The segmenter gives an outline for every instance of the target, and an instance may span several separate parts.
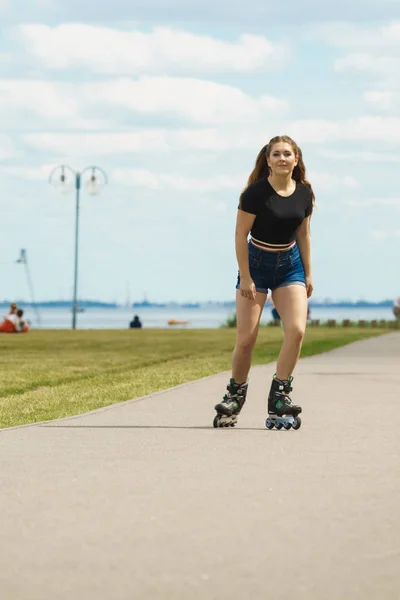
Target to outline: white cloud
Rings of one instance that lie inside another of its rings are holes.
[[[35,129],[41,126],[51,124],[56,124],[58,128],[78,129],[87,130],[99,129],[112,126],[112,121],[109,115],[104,119],[93,117],[90,112],[85,113],[85,108],[79,96],[80,87],[67,83],[30,79],[0,79],[0,115],[3,122],[18,129],[24,128]]]
[[[48,152],[53,152],[59,155],[82,156],[107,156],[130,153],[158,151],[185,151],[196,150],[220,152],[234,150],[247,150],[257,152],[269,138],[267,124],[259,122],[258,126],[249,127],[241,125],[226,127],[174,129],[142,129],[121,133],[68,133],[62,132],[25,134],[20,138],[29,147]],[[327,121],[308,120],[289,122],[279,127],[275,123],[273,131],[289,132],[299,145],[308,144],[318,144],[337,141],[380,141],[386,144],[400,142],[400,118],[384,117],[361,117],[356,119],[334,123]],[[330,158],[355,160],[357,156],[362,160],[373,162],[376,154],[366,153],[355,154],[327,153],[325,149],[324,156]],[[398,155],[392,154],[388,162],[398,162]],[[385,162],[387,154],[382,154],[380,162]]]
[[[364,99],[374,108],[379,110],[390,111],[394,114],[397,114],[397,110],[400,106],[400,87],[397,83],[393,85],[386,81],[383,85],[383,87],[392,87],[391,91],[381,91],[382,84],[378,85],[376,90],[371,90],[364,92]]]
[[[104,82],[87,84],[81,91],[83,100],[93,104],[100,102],[125,108],[143,114],[162,113],[176,116],[200,123],[217,123],[258,122],[267,112],[281,113],[288,108],[288,101],[280,100],[268,95],[264,95],[258,99],[253,99],[236,87],[192,78],[152,77],[144,77],[136,81],[128,78]]]
[[[196,193],[223,190],[237,190],[244,187],[248,177],[248,173],[239,174],[214,175],[207,178],[184,176],[186,175],[175,173],[162,173],[145,169],[113,169],[109,174],[109,182],[128,187],[140,187],[155,190],[195,191]],[[58,165],[54,164],[45,164],[32,167],[16,166],[0,167],[1,174],[33,181],[48,180],[51,172]]]
[[[393,90],[399,90],[398,74],[400,69],[400,21],[393,22],[380,27],[346,24],[323,27],[318,35],[324,35],[326,41],[344,50],[345,54],[334,61],[333,68],[336,73],[343,73],[357,74],[362,78],[368,81],[368,89],[363,96],[365,101],[377,109],[388,111],[396,108],[400,103],[394,99]]]
[[[262,131],[244,130],[238,130],[233,127],[227,131],[219,130],[215,128],[193,129],[144,129],[121,133],[92,133],[88,134],[76,133],[31,133],[22,136],[22,141],[28,146],[37,150],[78,157],[85,156],[108,156],[121,154],[158,151],[214,151],[221,152],[236,149],[246,149],[253,150],[259,146],[261,148],[265,142]]]
[[[25,134],[22,139],[27,145],[38,150],[79,157],[88,155],[97,156],[108,156],[121,154],[159,151],[200,149],[204,150],[213,149],[227,149],[227,144],[215,130],[184,130],[175,132],[166,130],[149,129],[123,133],[107,133],[79,134],[57,133]]]
[[[29,0],[29,4],[33,5],[36,10],[39,9],[49,10],[53,8],[57,8],[58,0]]]
[[[316,33],[316,37],[335,46],[350,49],[380,49],[385,50],[390,49],[394,46],[400,48],[400,21],[394,20],[386,25],[377,27],[376,24],[357,24],[341,22],[337,23],[327,23],[319,25]]]
[[[395,164],[400,163],[400,155],[397,151],[390,154],[386,153],[368,152],[360,150],[355,152],[351,152],[327,150],[321,150],[320,155],[321,157],[333,160],[355,163],[359,162]]]
[[[167,150],[171,147],[168,141],[168,132],[164,130],[149,129],[127,133],[101,133],[83,134],[79,133],[75,134],[65,133],[33,133],[22,136],[22,140],[29,146],[38,150],[60,154],[80,157],[84,155],[101,156],[138,152],[160,150]]]
[[[100,134],[99,141],[106,139],[112,144],[110,150],[103,148],[94,149],[97,154],[105,154],[114,152],[113,140],[118,140],[117,146],[133,145],[132,151],[144,149],[145,145],[160,147],[191,147],[220,150],[232,148],[253,148],[259,144],[263,144],[274,123],[274,131],[288,132],[300,143],[319,143],[338,140],[364,140],[394,142],[400,141],[400,117],[366,116],[336,122],[320,119],[287,120],[288,102],[266,95],[254,99],[236,87],[197,79],[171,78],[144,78],[137,80],[122,79],[78,85],[36,80],[0,80],[0,114],[5,122],[27,127],[32,121],[26,115],[36,115],[35,129],[48,124],[56,124],[60,132],[63,128],[85,130],[106,129],[115,131],[122,126],[126,115],[112,108],[120,108],[138,114],[167,116],[189,120],[194,123],[216,125],[204,130],[176,130],[168,134],[163,130],[146,129],[144,133],[128,133]],[[58,141],[54,139],[58,134],[26,136],[26,140],[35,146],[59,148],[73,137],[62,135]],[[368,98],[377,102],[390,101],[388,93],[370,91]],[[87,140],[81,138],[83,147],[93,147],[89,135]]]
[[[299,143],[303,142],[318,143],[333,139],[336,139],[340,132],[340,124],[326,120],[318,119],[304,119],[293,122],[288,126],[287,131],[290,132],[291,137],[295,139]]]
[[[221,190],[237,190],[244,186],[247,180],[248,174],[211,176],[208,178],[198,178],[186,177],[182,175],[154,172],[144,169],[115,169],[111,174],[111,179],[122,185],[143,187],[155,190],[167,190],[171,189],[181,191],[186,191],[207,192]]]
[[[378,105],[381,109],[389,109],[393,106],[394,94],[388,91],[387,92],[379,91],[366,91],[364,94],[364,99],[368,102],[372,104]]]
[[[366,88],[362,95],[365,104],[374,110],[400,116],[400,87],[398,75],[400,68],[400,20],[395,20],[379,27],[378,22],[364,24],[360,23],[344,23],[322,24],[314,33],[315,38],[330,44],[340,49],[342,55],[337,57],[333,62],[333,71],[338,74],[343,74],[353,78],[357,77],[359,81],[364,81]],[[391,137],[397,137],[397,124]]]
[[[394,75],[398,72],[400,65],[400,57],[392,56],[376,56],[369,54],[351,54],[334,61],[334,70],[337,71],[352,70],[368,72],[380,76],[383,74],[390,75]]]
[[[368,140],[373,141],[396,142],[400,141],[400,118],[396,117],[368,116],[361,116],[356,118],[334,123],[329,121],[319,120],[307,120],[291,123],[290,128],[294,135],[304,142],[321,142],[341,140],[352,140],[357,141]]]
[[[42,117],[49,118],[56,118],[73,117],[78,115],[78,103],[71,93],[71,85],[59,83],[55,85],[51,82],[36,80],[12,80],[2,79],[0,82],[0,110],[16,112],[21,111],[28,111]]]
[[[15,10],[20,22],[71,21],[78,15],[83,22],[111,23],[116,22],[127,24],[131,22],[152,23],[191,23],[195,25],[211,23],[221,27],[236,26],[267,24],[272,29],[278,29],[284,23],[286,27],[296,29],[307,26],[311,22],[319,23],[332,21],[333,13],[331,6],[316,0],[305,0],[301,3],[274,3],[263,0],[253,0],[250,5],[240,0],[193,0],[189,2],[185,0],[148,0],[144,1],[118,0],[111,2],[99,2],[76,0],[63,1],[59,0],[18,0],[18,6]],[[339,15],[343,21],[367,22],[378,21],[383,22],[388,20],[398,13],[396,0],[385,0],[379,3],[375,0],[337,0],[335,4],[335,15]],[[48,10],[40,9],[46,5],[50,6]]]
[[[0,160],[3,160],[15,157],[19,154],[16,149],[15,145],[11,138],[3,134],[0,134]]]
[[[371,233],[371,237],[375,239],[382,240],[387,240],[393,238],[400,237],[400,229],[396,229],[398,230],[376,230]]]
[[[305,119],[288,123],[285,127],[292,137],[299,143],[321,143],[329,141],[346,140],[373,140],[396,141],[400,140],[400,118],[394,117],[371,116],[367,115],[351,119],[336,122],[320,119],[316,120],[312,119]]]
[[[365,199],[361,201],[353,200],[348,200],[345,204],[356,207],[379,206],[387,206],[396,207],[400,208],[400,198],[396,198],[388,197],[387,198],[383,197],[384,198],[379,198]]]
[[[288,50],[286,46],[274,43],[260,35],[241,35],[236,42],[223,41],[211,37],[159,26],[150,32],[135,30],[121,30],[78,23],[67,23],[55,27],[34,24],[19,26],[18,35],[30,56],[35,58],[42,66],[53,69],[86,68],[96,73],[111,74],[131,74],[155,72],[178,72],[187,71],[191,73],[248,72],[281,67],[288,57]]]
[[[394,117],[390,117],[386,118],[382,117],[373,117],[365,116],[348,122],[348,127],[347,131],[343,131],[343,137],[348,139],[367,140],[377,140],[398,141],[400,138],[400,118]]]
[[[0,167],[0,173],[7,176],[22,178],[28,180],[35,181],[48,180],[51,172],[56,166],[55,164],[46,164],[36,167],[12,166],[4,167]]]
[[[360,186],[359,182],[353,176],[347,175],[333,175],[329,173],[317,172],[310,172],[308,178],[312,184],[313,188],[316,193],[327,192],[331,191],[333,187],[344,187],[352,189],[358,189]]]
[[[135,169],[127,168],[120,169],[116,168],[109,172],[109,184],[115,183],[122,186],[131,187],[139,187],[151,190],[172,190],[186,192],[205,193],[215,191],[231,190],[238,191],[245,187],[249,173],[229,173],[229,169],[224,173],[207,177],[193,177],[178,173],[164,173],[157,170],[152,171],[142,168]],[[329,191],[334,187],[344,187],[354,189],[360,187],[358,182],[353,176],[338,176],[322,172],[310,172],[309,177],[314,189],[318,193]],[[34,167],[0,167],[0,174],[15,176],[28,180],[48,180],[51,172],[56,164],[46,164]]]
[[[57,121],[64,128],[98,129],[116,127],[113,119],[124,117],[114,111],[115,107],[146,115],[160,114],[189,120],[199,123],[258,123],[272,114],[276,118],[287,110],[289,102],[265,94],[258,98],[253,98],[236,87],[193,78],[145,77],[137,80],[126,78],[86,84],[72,84],[39,80],[0,80],[0,113],[5,121],[14,120],[15,124],[21,121],[31,122],[27,116],[33,115],[39,118],[39,122],[47,123]]]
[[[10,64],[11,64],[11,57],[10,55],[6,53],[0,52],[0,68],[4,68]]]

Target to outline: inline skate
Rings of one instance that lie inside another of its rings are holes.
[[[248,386],[248,382],[237,384],[232,377],[228,386],[227,387],[227,392],[224,396],[222,401],[215,406],[217,413],[214,419],[213,424],[214,427],[233,427],[236,425],[238,416],[240,413],[246,400]]]
[[[266,420],[266,425],[267,429],[273,429],[274,427],[279,430],[283,427],[286,431],[292,428],[296,430],[300,428],[301,424],[301,420],[298,415],[302,412],[302,407],[293,403],[289,395],[293,389],[292,386],[293,376],[286,380],[280,380],[274,375],[271,386],[268,399],[268,416]]]

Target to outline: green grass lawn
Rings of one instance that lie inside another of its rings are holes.
[[[1,335],[0,340],[2,359],[0,369],[0,427],[7,427],[74,415],[171,387],[176,385],[230,369],[235,337],[235,329],[179,330],[81,330],[33,331],[26,335]],[[301,357],[320,353],[361,339],[387,333],[387,329],[327,328],[307,328]],[[261,328],[253,356],[253,364],[267,363],[276,360],[283,337],[281,328]]]

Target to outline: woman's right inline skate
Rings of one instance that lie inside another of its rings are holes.
[[[232,377],[227,388],[227,392],[224,396],[222,402],[218,403],[215,407],[217,414],[214,419],[213,424],[214,428],[221,427],[233,427],[236,425],[238,416],[245,402],[248,388],[248,383],[237,384]]]

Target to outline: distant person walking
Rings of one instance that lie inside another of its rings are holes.
[[[252,351],[257,339],[260,319],[269,290],[271,290],[273,302],[282,321],[284,338],[268,398],[268,413],[273,417],[297,417],[302,408],[293,404],[289,395],[292,390],[293,373],[300,353],[306,326],[308,299],[313,291],[309,223],[314,204],[314,195],[311,185],[306,178],[306,172],[301,150],[289,136],[279,136],[272,139],[258,154],[254,169],[249,177],[247,185],[240,198],[237,215],[235,240],[236,254],[239,270],[236,288],[236,309],[237,321],[236,342],[232,359],[232,376],[222,402],[216,405],[217,416],[214,425],[234,423],[244,404],[248,388],[248,376],[251,365]]]
[[[138,316],[139,315],[135,315],[133,319],[130,323],[130,328],[142,328],[142,324]]]
[[[393,312],[396,318],[396,319],[400,320],[400,296],[395,299],[393,306]]]
[[[271,312],[273,320],[277,321],[281,321],[280,316],[276,308],[277,307],[273,307]]]
[[[266,299],[267,303],[271,306],[271,313],[273,321],[279,321],[281,320],[278,312],[276,308],[272,299],[271,295],[269,294]]]

